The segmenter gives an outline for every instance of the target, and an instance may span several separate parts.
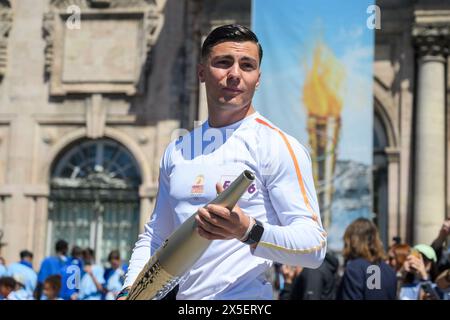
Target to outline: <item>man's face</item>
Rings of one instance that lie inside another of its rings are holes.
[[[242,42],[230,42],[221,42],[212,48],[210,54],[199,66],[199,77],[200,81],[205,83],[209,108],[240,108],[248,106],[250,104],[256,88],[259,84],[260,72],[258,45],[250,41]]]

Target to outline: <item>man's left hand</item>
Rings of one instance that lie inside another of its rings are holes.
[[[240,239],[244,236],[250,223],[250,217],[245,214],[237,204],[231,211],[224,207],[218,205],[210,204],[205,208],[200,208],[195,218],[197,222],[199,235],[207,239],[212,240],[220,239],[224,240],[233,238]],[[216,187],[217,192],[220,193],[225,189],[217,182]]]

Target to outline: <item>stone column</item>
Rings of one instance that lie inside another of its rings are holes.
[[[387,156],[388,164],[388,218],[388,228],[387,232],[388,236],[387,240],[389,245],[395,236],[401,236],[402,234],[400,223],[399,200],[398,194],[399,192],[399,171],[400,153],[398,149],[393,147],[386,147],[385,150]]]
[[[414,243],[423,243],[430,244],[437,235],[445,215],[445,133],[445,94],[446,90],[445,75],[445,57],[448,51],[448,41],[444,36],[444,28],[438,27],[434,28],[429,26],[415,26],[413,32],[418,55],[418,72],[416,108],[416,131],[415,136],[414,207]]]

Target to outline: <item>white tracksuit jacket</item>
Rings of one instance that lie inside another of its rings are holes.
[[[193,267],[181,280],[177,299],[272,299],[271,283],[264,278],[264,274],[274,261],[285,264],[316,268],[321,264],[326,252],[326,232],[322,226],[312,172],[311,160],[307,151],[296,139],[284,133],[256,112],[227,127],[211,128],[207,122],[170,144],[166,149],[160,164],[159,189],[153,214],[135,245],[124,287],[131,286],[147,261],[170,234],[201,207],[216,197],[215,183],[219,182],[226,187],[245,169],[255,172],[256,179],[238,203],[245,213],[263,222],[265,231],[257,247],[253,252],[249,246],[237,240],[215,240]]]

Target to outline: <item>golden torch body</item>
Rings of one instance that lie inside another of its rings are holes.
[[[161,246],[150,259],[144,267],[133,284],[128,296],[127,300],[142,300],[161,299],[171,290],[177,285],[182,275],[190,269],[206,250],[210,246],[211,241],[200,236],[196,230],[197,226],[195,219],[195,213],[190,217],[163,242]],[[245,170],[232,184],[208,204],[217,204],[232,210],[240,198],[254,180],[255,176],[252,172]]]
[[[341,128],[341,116],[343,105],[342,87],[345,79],[345,69],[341,62],[335,57],[333,53],[325,44],[319,41],[314,49],[313,62],[307,73],[303,87],[303,101],[308,113],[307,122],[307,128],[309,136],[309,142],[311,149],[313,174],[317,191],[325,228],[331,228],[331,207],[334,191],[334,185],[337,151]]]

